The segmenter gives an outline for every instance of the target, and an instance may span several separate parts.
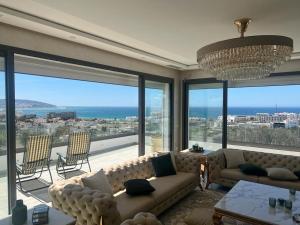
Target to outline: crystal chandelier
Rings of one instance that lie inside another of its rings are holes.
[[[234,21],[235,26],[236,24],[241,35],[240,38],[229,39],[208,45],[202,48],[197,51],[197,58],[200,68],[213,74],[219,80],[245,80],[260,79],[268,76],[283,63],[290,59],[293,49],[293,39],[284,36],[272,35],[265,35],[251,36],[243,37],[246,30],[251,19],[249,18],[243,18]]]

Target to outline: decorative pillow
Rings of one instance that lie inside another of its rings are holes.
[[[245,174],[248,175],[263,176],[267,176],[267,171],[265,169],[253,164],[249,163],[247,163],[239,165],[240,170]]]
[[[156,177],[159,177],[172,175],[176,175],[176,171],[175,170],[172,162],[170,153],[151,158],[151,160],[155,173]]]
[[[284,180],[289,181],[298,180],[298,178],[293,172],[288,169],[284,168],[267,168],[268,176],[269,177],[272,179],[277,180]]]
[[[298,178],[299,180],[300,178],[300,170],[298,171],[294,171],[294,173]]]
[[[224,152],[224,156],[225,154],[227,168],[238,168],[239,165],[244,164],[245,164],[245,160],[244,158],[243,151],[239,150],[231,149],[225,149]]]
[[[149,181],[145,179],[132,179],[125,182],[124,185],[126,189],[126,193],[129,195],[135,196],[140,195],[146,195],[151,193],[156,190],[155,189],[153,186],[152,187]]]
[[[99,171],[93,175],[88,177],[81,178],[81,180],[84,186],[93,189],[97,189],[104,193],[114,194],[113,193],[113,192],[110,184],[103,170],[101,170]]]
[[[175,155],[174,151],[169,151],[171,152],[163,152],[160,154],[158,155],[163,155],[170,154],[173,166],[176,172],[177,172],[177,168],[176,164]]]

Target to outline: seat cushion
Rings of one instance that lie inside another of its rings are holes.
[[[258,179],[258,183],[266,184],[269,185],[276,186],[289,189],[295,189],[299,191],[300,191],[300,182],[299,180],[295,181],[283,181],[271,179],[268,177],[259,177]]]
[[[221,171],[220,176],[223,178],[234,180],[244,180],[253,182],[257,182],[259,177],[251,175],[247,175],[241,172],[240,169],[224,169],[222,170]]]
[[[115,199],[117,203],[117,208],[120,214],[122,221],[131,218],[136,214],[139,212],[146,212],[152,209],[155,205],[155,201],[152,195],[151,194],[146,196],[130,196],[124,192],[120,192],[115,195]]]
[[[187,173],[179,172],[175,175],[173,175],[162,177],[156,178],[158,177],[154,177],[150,179],[149,180],[151,184],[156,190],[152,194],[155,200],[156,204],[158,204],[164,201],[169,198],[187,185],[191,183],[197,179],[197,175],[193,173]]]

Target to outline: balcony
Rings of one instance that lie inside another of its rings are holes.
[[[90,152],[91,153],[90,160],[91,167],[92,171],[97,171],[102,168],[104,169],[123,162],[134,158],[138,156],[138,145],[137,141],[138,137],[137,135],[130,135],[132,136],[127,136],[110,139],[101,140],[92,142]],[[24,202],[29,208],[35,205],[43,203],[49,204],[50,200],[48,196],[48,188],[44,188],[42,189],[26,193],[17,190],[17,199],[23,199]],[[42,173],[41,179],[27,182],[23,183],[23,187],[25,190],[28,189],[38,188],[47,185],[50,180],[48,172],[47,171]],[[63,178],[57,174],[55,166],[55,160],[57,157],[56,152],[63,154],[67,151],[67,146],[60,146],[58,147],[54,147],[52,150],[51,158],[53,161],[50,168],[53,178],[54,182]],[[6,188],[7,184],[6,177],[0,174],[0,207],[5,207],[7,204],[6,199],[6,195],[7,191]],[[87,164],[84,164],[81,170],[75,172],[71,172],[67,174],[67,178],[81,174],[88,170]],[[4,171],[6,164],[6,155],[2,155],[4,156],[0,156],[0,171]],[[21,152],[17,154],[17,160],[22,162],[23,153]],[[149,153],[149,148],[146,148]],[[0,217],[5,215],[0,215]]]

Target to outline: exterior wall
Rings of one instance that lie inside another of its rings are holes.
[[[179,75],[179,71],[169,68],[132,58],[109,52],[83,45],[73,42],[53,37],[43,34],[24,29],[1,23],[0,24],[1,33],[0,38],[0,44],[32,50],[76,59],[102,64],[125,69],[131,70],[167,77],[174,79],[174,149],[179,150],[181,135],[179,131],[180,127],[180,89],[181,85]]]

